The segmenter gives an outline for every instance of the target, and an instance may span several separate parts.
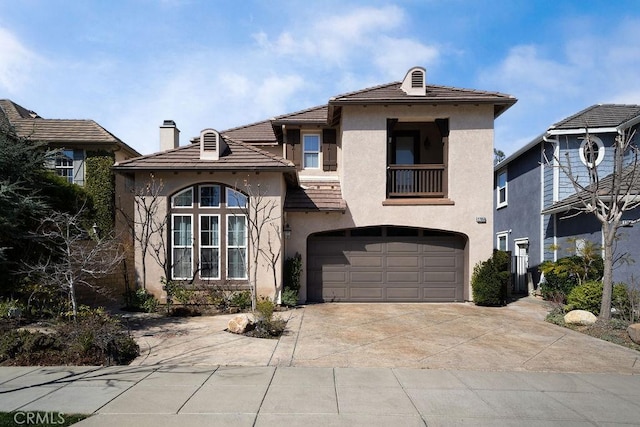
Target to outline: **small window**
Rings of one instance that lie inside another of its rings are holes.
[[[220,207],[220,185],[200,185],[200,200],[199,202],[201,207]]]
[[[178,193],[172,197],[172,207],[193,207],[193,188],[189,188]]]
[[[593,168],[599,165],[604,158],[605,152],[605,148],[602,140],[598,137],[590,134],[587,139],[586,136],[581,144],[579,153],[582,163],[589,168]]]
[[[507,190],[507,172],[503,171],[498,174],[497,179],[496,198],[497,196],[497,206],[498,208],[502,207],[507,206],[508,191]]]
[[[508,233],[504,232],[502,233],[498,233],[497,235],[496,248],[499,250],[503,251],[507,251],[508,249]]]
[[[227,215],[227,277],[230,279],[247,279],[247,227],[245,215]]]
[[[226,204],[228,208],[245,208],[247,204],[247,197],[243,194],[230,188],[226,188]]]
[[[320,134],[304,134],[303,137],[303,168],[309,168],[314,169],[319,168],[320,146]]]
[[[64,150],[56,156],[55,165],[56,173],[60,176],[66,179],[69,183],[73,183],[74,168],[73,161],[74,155],[73,150]]]
[[[200,277],[204,279],[220,279],[220,274],[219,263],[220,257],[219,248],[220,250],[219,221],[219,215],[200,215],[200,240],[199,244],[200,250]]]
[[[192,219],[191,215],[172,215],[172,230],[173,234],[172,243],[172,277],[176,279],[187,279],[191,277],[193,269],[192,262],[192,248],[193,244],[192,233]]]

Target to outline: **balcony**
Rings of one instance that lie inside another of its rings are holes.
[[[426,164],[406,165],[390,164],[387,169],[387,192],[388,198],[442,198],[446,197],[446,177],[444,164]]]

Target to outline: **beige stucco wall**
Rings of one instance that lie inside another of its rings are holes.
[[[234,187],[246,193],[262,196],[261,206],[275,206],[271,216],[272,220],[264,225],[261,235],[261,248],[268,251],[268,240],[271,240],[273,252],[280,253],[280,261],[283,257],[283,246],[275,230],[282,230],[282,223],[283,219],[282,210],[284,204],[285,184],[282,174],[274,172],[248,173],[241,172],[235,173],[227,172],[203,173],[191,172],[154,172],[156,182],[162,182],[161,201],[156,216],[161,217],[166,216],[170,205],[170,196],[190,185],[201,183],[214,183],[223,184]],[[162,288],[161,278],[166,276],[161,266],[149,255],[146,260],[146,288],[158,298],[162,303],[166,303],[166,296]],[[277,298],[273,276],[273,271],[268,261],[260,256],[257,269],[257,294]],[[136,241],[135,256],[135,263],[138,281],[142,285],[143,258],[140,244]],[[142,188],[149,180],[149,172],[137,172],[136,177],[136,188]],[[281,261],[276,267],[277,288],[281,289],[282,272]],[[249,242],[249,256],[248,265],[253,269],[253,257],[254,253]],[[164,237],[168,249],[167,233],[162,237],[154,236],[155,241]],[[247,190],[246,183],[251,184],[251,190]],[[227,241],[223,235],[220,242]],[[212,285],[217,281],[209,281]],[[141,227],[137,225],[138,233]],[[256,187],[259,182],[261,187]],[[221,265],[222,270],[226,267]]]
[[[488,258],[492,253],[493,207],[493,105],[441,106],[348,106],[343,108],[339,145],[341,149],[338,166],[343,195],[347,205],[347,213],[288,213],[287,220],[293,231],[286,248],[287,258],[299,251],[306,265],[306,242],[309,235],[316,232],[345,228],[378,225],[395,225],[427,228],[455,232],[467,237],[465,280],[465,299],[471,299],[470,284],[470,275],[475,264]],[[448,142],[448,197],[454,205],[433,205],[385,206],[387,150],[386,146],[387,118],[397,118],[403,121],[425,121],[440,118],[449,118],[450,132]],[[301,301],[306,299],[306,269],[302,276]],[[485,217],[486,223],[480,224],[475,221],[477,217]]]

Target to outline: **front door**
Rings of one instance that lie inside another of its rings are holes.
[[[527,291],[528,253],[529,244],[528,240],[518,241],[516,239],[515,244],[516,245],[515,252],[515,293],[522,293]]]
[[[394,135],[393,142],[392,163],[396,165],[404,165],[409,166],[418,163],[419,133],[414,131],[397,131]],[[410,193],[414,192],[414,175],[415,171],[410,168],[396,170],[394,191],[400,193]]]

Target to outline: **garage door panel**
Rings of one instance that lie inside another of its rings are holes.
[[[391,288],[387,288],[386,299],[390,301],[400,301],[415,300],[419,300],[421,296],[420,288],[416,287],[395,287]]]
[[[321,276],[323,283],[339,283],[343,284],[346,283],[347,277],[347,273],[343,270],[339,270],[333,271],[328,269],[324,269]]]
[[[356,300],[367,301],[372,300],[383,301],[383,288],[379,287],[353,287],[349,288],[349,295],[351,300]]]
[[[392,254],[397,252],[404,253],[419,253],[422,246],[415,242],[399,242],[391,241],[387,243],[387,253]]]
[[[406,283],[416,283],[416,284],[420,283],[420,273],[417,271],[403,271],[401,272],[387,272],[386,276],[386,280],[387,284],[392,285],[397,282]]]
[[[378,286],[383,283],[383,271],[351,271],[350,276],[350,281],[353,283],[374,283]]]
[[[434,287],[430,288],[424,288],[424,301],[438,301],[443,302],[460,301],[461,299],[456,297],[456,288],[450,287]]]
[[[438,268],[442,267],[450,269],[456,267],[458,263],[457,256],[424,256],[423,259],[423,265],[428,268],[433,267]]]
[[[425,272],[423,276],[423,282],[432,283],[457,283],[458,279],[456,272],[450,272],[452,271],[446,272]]]
[[[348,257],[350,264],[352,268],[363,267],[374,267],[383,268],[383,258],[379,255],[371,256],[353,255],[349,255]]]
[[[388,268],[394,268],[396,267],[401,268],[405,268],[409,267],[418,268],[420,264],[420,257],[416,256],[400,256],[388,255],[386,259]]]
[[[360,236],[350,237],[348,231],[345,236],[311,236],[308,241],[308,272],[307,293],[309,301],[347,301],[370,302],[387,301],[408,302],[431,301],[435,302],[454,301],[462,301],[464,293],[464,240],[458,236],[429,235],[416,232],[414,236],[387,236],[387,232],[381,232],[379,236]]]

